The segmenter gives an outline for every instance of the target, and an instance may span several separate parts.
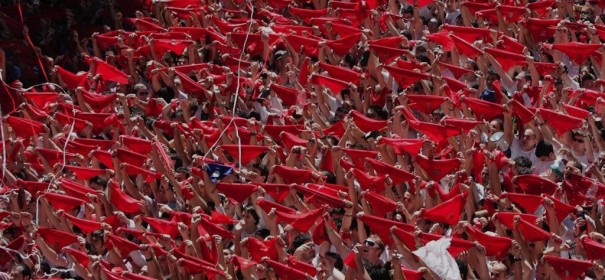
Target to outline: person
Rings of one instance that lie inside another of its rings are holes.
[[[23,1],[0,1],[0,278],[7,279],[557,279],[604,279],[605,270],[598,260],[605,257],[603,225],[603,144],[605,73],[602,65],[601,10],[595,2],[581,2],[570,8],[562,3],[512,3],[498,0],[490,4],[450,1],[376,1],[346,2],[317,0],[306,3],[249,1]]]

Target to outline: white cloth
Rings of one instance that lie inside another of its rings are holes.
[[[441,279],[449,279],[453,280],[457,279],[461,279],[459,268],[455,260],[447,250],[450,246],[451,240],[450,238],[441,238],[441,239],[429,242],[423,247],[413,252],[413,254],[419,257],[426,265],[433,272]]]

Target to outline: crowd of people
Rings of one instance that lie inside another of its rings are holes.
[[[605,279],[605,92],[603,2],[592,0],[499,0],[495,1],[419,0],[310,0],[183,0],[133,1],[97,0],[0,0],[0,165],[0,279],[367,279]]]

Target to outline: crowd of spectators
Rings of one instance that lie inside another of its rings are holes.
[[[0,187],[0,279],[333,279],[605,279],[605,129],[604,2],[591,0],[496,0],[492,1],[420,0],[222,0],[98,0],[0,0]]]

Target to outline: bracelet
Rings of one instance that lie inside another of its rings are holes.
[[[352,217],[352,214],[344,214],[345,217]]]

